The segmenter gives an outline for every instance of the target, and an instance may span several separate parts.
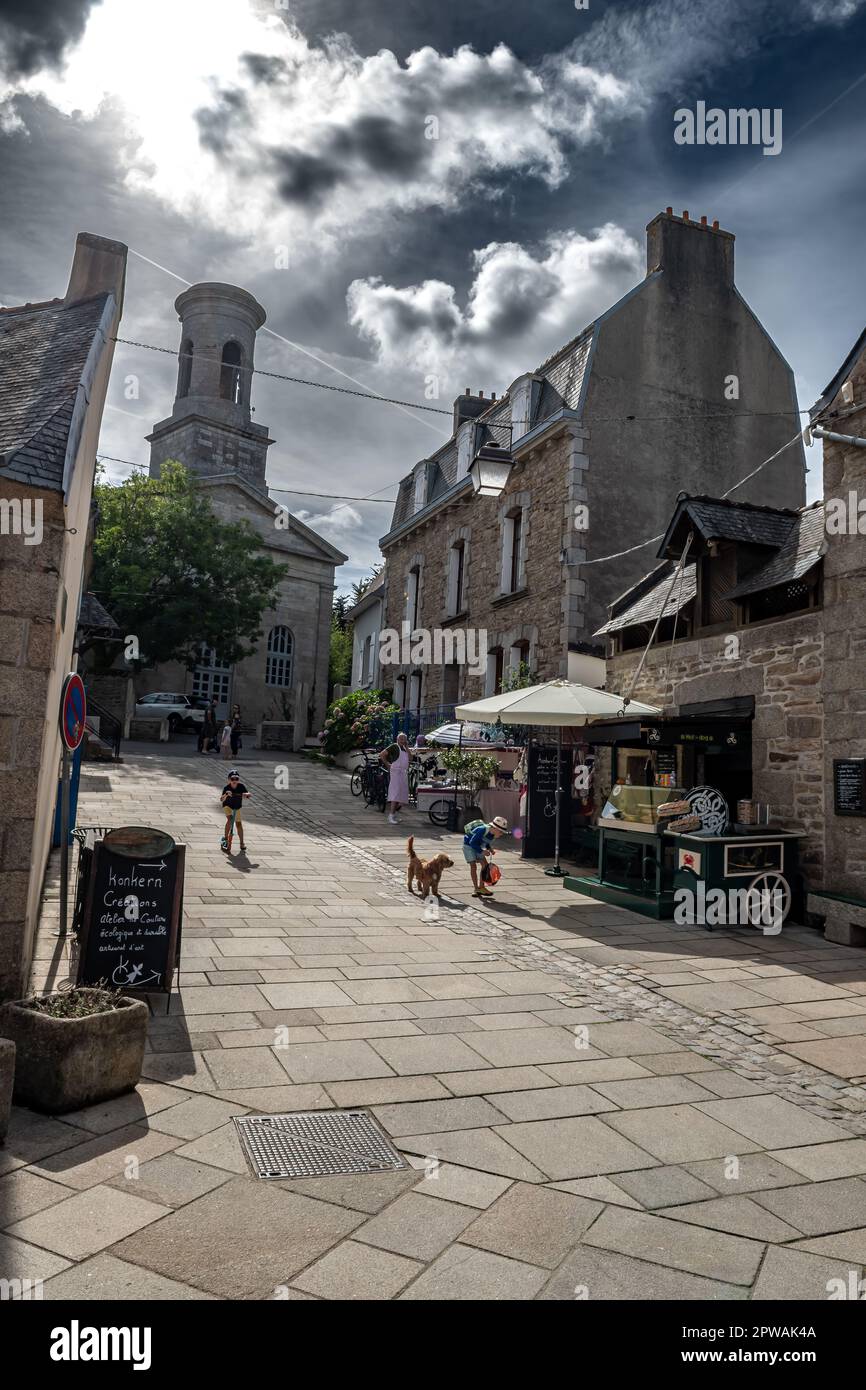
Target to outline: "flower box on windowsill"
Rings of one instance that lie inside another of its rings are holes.
[[[500,594],[493,598],[491,602],[491,606],[496,607],[504,606],[527,596],[529,592],[528,587],[524,586],[519,589],[509,592]]]

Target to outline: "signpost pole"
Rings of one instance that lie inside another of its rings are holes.
[[[70,782],[69,754],[64,743],[62,754],[61,824],[61,872],[60,895],[60,922],[58,936],[63,937],[67,936],[68,908],[69,854]]]
[[[70,803],[70,756],[79,746],[84,736],[86,716],[86,693],[80,676],[74,671],[66,676],[62,688],[59,717],[62,750],[60,827],[61,843],[60,921],[57,936],[62,937],[67,936],[68,912]]]

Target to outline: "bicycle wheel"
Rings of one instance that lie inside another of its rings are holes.
[[[453,804],[453,799],[449,798],[441,798],[432,802],[428,810],[428,815],[431,822],[435,825],[442,827],[448,825],[451,808]]]
[[[362,779],[360,766],[352,772],[350,780],[350,791],[353,796],[357,796],[361,795],[362,789]]]

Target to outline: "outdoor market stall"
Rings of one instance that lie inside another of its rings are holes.
[[[562,836],[562,805],[571,785],[569,756],[563,757],[562,729],[584,725],[593,718],[622,716],[626,710],[636,718],[658,715],[660,711],[655,707],[561,678],[459,706],[455,711],[457,719],[557,729],[556,749],[544,755],[530,753],[527,811],[524,821],[521,851],[524,857],[533,856],[533,836],[538,837],[545,820],[553,825],[554,866],[546,873],[558,877],[563,875],[560,860]],[[539,796],[544,798],[543,806],[552,808],[552,816],[538,815]]]

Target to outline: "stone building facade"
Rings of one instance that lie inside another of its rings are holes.
[[[580,654],[601,650],[594,635],[616,595],[646,570],[646,549],[596,567],[591,562],[663,531],[679,490],[719,493],[731,487],[772,453],[787,446],[771,472],[760,472],[736,494],[748,500],[796,508],[804,501],[804,463],[792,371],[734,285],[732,234],[666,211],[647,227],[647,274],[637,287],[537,369],[518,378],[501,400],[468,393],[455,401],[452,437],[431,458],[420,461],[401,483],[390,529],[380,544],[387,560],[384,627],[486,631],[489,656],[481,672],[446,656],[425,669],[406,661],[382,673],[399,702],[413,709],[496,692],[507,668],[524,659],[541,679],[569,674]],[[497,450],[512,466],[503,492],[496,498],[475,493],[469,469],[483,451]]]
[[[865,330],[810,413],[814,438],[822,440],[825,505],[827,509],[827,551],[824,561],[824,756],[826,885],[840,895],[857,897],[866,904],[866,817],[836,815],[834,807],[834,760],[866,758],[866,334]],[[860,944],[866,945],[866,908],[857,917]],[[844,921],[853,914],[845,909]]]
[[[42,890],[54,824],[61,754],[59,723],[61,693],[65,676],[75,668],[75,633],[92,537],[92,491],[101,420],[123,302],[127,247],[88,233],[78,235],[68,287],[64,298],[0,309],[0,706],[0,791],[4,808],[0,839],[0,998],[21,997],[27,987]],[[28,524],[24,531],[15,521],[22,516]]]
[[[253,729],[264,720],[293,722],[297,744],[322,726],[327,705],[329,639],[335,568],[348,557],[283,508],[269,495],[266,477],[267,453],[272,442],[267,428],[252,421],[250,398],[256,334],[265,321],[265,310],[243,288],[217,283],[202,283],[185,290],[174,303],[182,324],[177,391],[171,416],[157,424],[148,438],[151,445],[150,474],[157,478],[165,460],[179,460],[193,473],[222,521],[247,523],[260,535],[262,548],[275,564],[288,565],[275,605],[261,616],[262,635],[251,655],[230,669],[213,650],[202,646],[194,671],[176,662],[143,669],[136,683],[138,696],[155,690],[178,691],[216,700],[219,715],[225,715],[233,704],[240,703],[245,728]]]

